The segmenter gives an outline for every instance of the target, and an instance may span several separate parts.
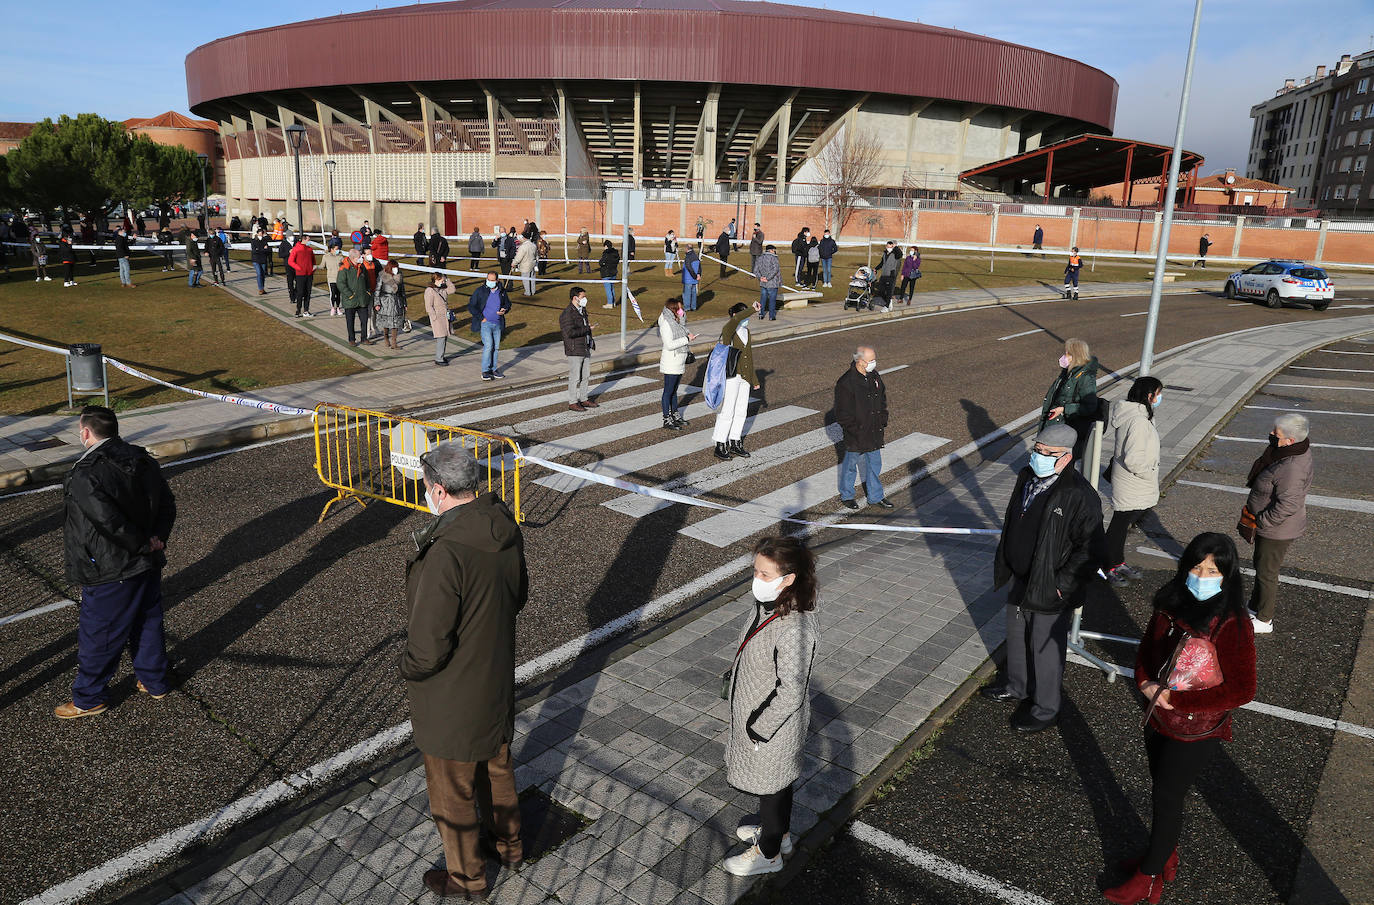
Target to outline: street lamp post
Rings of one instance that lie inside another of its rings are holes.
[[[202,209],[200,218],[202,231],[208,231],[208,191],[206,175],[206,168],[208,160],[208,155],[201,153],[196,155],[201,167],[202,183]]]
[[[337,230],[337,221],[335,213],[334,198],[334,172],[337,165],[336,161],[332,160],[326,160],[325,164],[328,174],[330,209],[330,219],[331,229]]]
[[[742,172],[744,164],[744,158],[740,158],[736,160],[735,173],[736,215],[735,221],[736,223],[736,236],[740,235],[743,228],[740,220],[742,177]]]
[[[300,147],[306,132],[305,128],[298,123],[287,127],[285,131],[289,137],[293,152],[294,160],[297,203],[297,231],[304,233],[304,227],[299,153]]]

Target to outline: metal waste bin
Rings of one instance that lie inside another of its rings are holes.
[[[101,345],[93,343],[77,343],[69,346],[69,355],[71,387],[75,391],[91,393],[102,393],[105,389],[103,358]]]

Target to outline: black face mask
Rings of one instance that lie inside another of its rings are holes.
[[[1268,436],[1268,443],[1271,448],[1278,448],[1279,438],[1275,434],[1271,433]]]

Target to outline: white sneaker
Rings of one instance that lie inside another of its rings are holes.
[[[1259,619],[1256,614],[1251,613],[1252,626],[1255,634],[1268,634],[1273,632],[1273,626],[1272,621],[1266,621]]]
[[[781,856],[770,859],[763,856],[757,845],[753,845],[744,853],[724,859],[721,864],[722,869],[731,874],[743,877],[772,873],[781,871],[785,865]]]
[[[35,277],[35,282],[38,282],[42,280],[42,278],[40,277]]]
[[[757,843],[761,829],[760,825],[744,824],[737,828],[736,835],[742,841],[750,843]],[[783,835],[780,847],[780,855],[785,856],[791,856],[794,847],[792,835],[790,832]]]
[[[52,277],[46,276],[42,278],[45,281],[52,281]]]
[[[616,307],[615,305],[608,303],[602,305],[602,307],[606,309],[611,309]]]

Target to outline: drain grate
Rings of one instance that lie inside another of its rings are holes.
[[[18,444],[19,447],[27,451],[38,451],[57,447],[67,445],[64,441],[56,437],[49,437],[45,439],[31,440]]]
[[[538,787],[531,787],[519,795],[522,823],[521,836],[523,841],[524,857],[527,862],[536,861],[546,853],[554,851],[591,824],[591,820],[553,800]]]

